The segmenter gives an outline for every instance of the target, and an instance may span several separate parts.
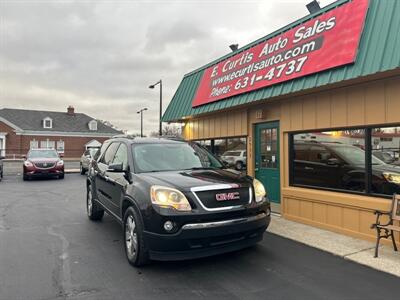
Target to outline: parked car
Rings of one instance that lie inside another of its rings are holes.
[[[4,157],[0,156],[0,182],[3,178],[3,161]]]
[[[92,161],[87,177],[87,213],[90,220],[101,220],[105,212],[115,218],[123,226],[125,252],[129,263],[135,266],[140,266],[151,260],[176,260],[197,258],[236,250],[251,246],[262,240],[265,231],[270,222],[270,206],[264,187],[261,182],[237,171],[226,169],[219,159],[197,144],[163,138],[156,139],[119,137],[105,141],[96,160]]]
[[[400,160],[396,159],[393,154],[392,156],[390,153],[390,152],[378,150],[375,150],[371,152],[374,156],[387,164],[396,165],[396,166],[400,166]]]
[[[332,189],[360,191],[365,191],[365,151],[358,147],[335,142],[329,143],[330,142],[302,141],[295,141],[294,146],[295,150],[294,173],[295,183],[302,185],[323,187]],[[372,192],[379,194],[391,195],[395,193],[400,193],[400,167],[389,165],[372,155]]]
[[[80,174],[83,175],[88,171],[90,163],[93,158],[99,149],[100,148],[90,148],[86,150],[85,151],[82,155],[80,161]]]
[[[30,150],[25,158],[23,165],[23,180],[28,180],[34,177],[57,177],[60,179],[64,179],[64,162],[56,150],[48,149],[33,149],[35,150]]]
[[[221,159],[230,166],[234,166],[236,170],[241,170],[246,166],[247,162],[247,151],[245,150],[234,150],[230,151],[227,151],[222,154]]]

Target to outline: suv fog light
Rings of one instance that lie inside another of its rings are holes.
[[[174,224],[170,221],[166,221],[164,224],[164,229],[169,232],[169,231],[173,230],[174,226]]]

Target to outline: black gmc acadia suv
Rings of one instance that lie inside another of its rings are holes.
[[[233,170],[226,169],[222,162],[198,144],[164,138],[131,138],[127,136],[119,136],[105,141],[90,166],[87,181],[87,213],[90,220],[101,220],[105,211],[116,219],[123,227],[125,251],[129,263],[135,266],[140,266],[151,260],[177,260],[197,258],[237,250],[251,246],[262,240],[264,233],[270,222],[270,205],[263,185],[257,180]]]

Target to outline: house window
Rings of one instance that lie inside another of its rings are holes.
[[[294,186],[309,187],[370,195],[383,195],[390,196],[396,193],[400,193],[400,162],[399,158],[400,146],[400,127],[389,127],[381,128],[366,127],[362,128],[356,128],[295,134],[290,135],[290,184]],[[385,141],[379,140],[383,135],[387,137]]]
[[[57,152],[62,153],[64,153],[65,149],[65,145],[64,141],[60,140],[61,141],[57,141]]]
[[[97,121],[95,120],[91,120],[93,121],[90,121],[88,125],[89,125],[89,129],[92,131],[97,131]]]
[[[44,141],[41,141],[40,144],[40,148],[45,149],[55,149],[55,141],[51,141],[48,139]]]
[[[30,143],[30,149],[35,149],[39,148],[39,143],[38,141],[34,139],[35,140],[31,140]]]
[[[43,128],[49,129],[53,127],[52,124],[52,119],[48,117],[44,119],[43,120]]]

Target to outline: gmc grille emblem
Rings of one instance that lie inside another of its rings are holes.
[[[219,201],[237,200],[241,199],[240,198],[240,193],[238,192],[233,192],[229,193],[224,193],[216,194],[216,200]]]

